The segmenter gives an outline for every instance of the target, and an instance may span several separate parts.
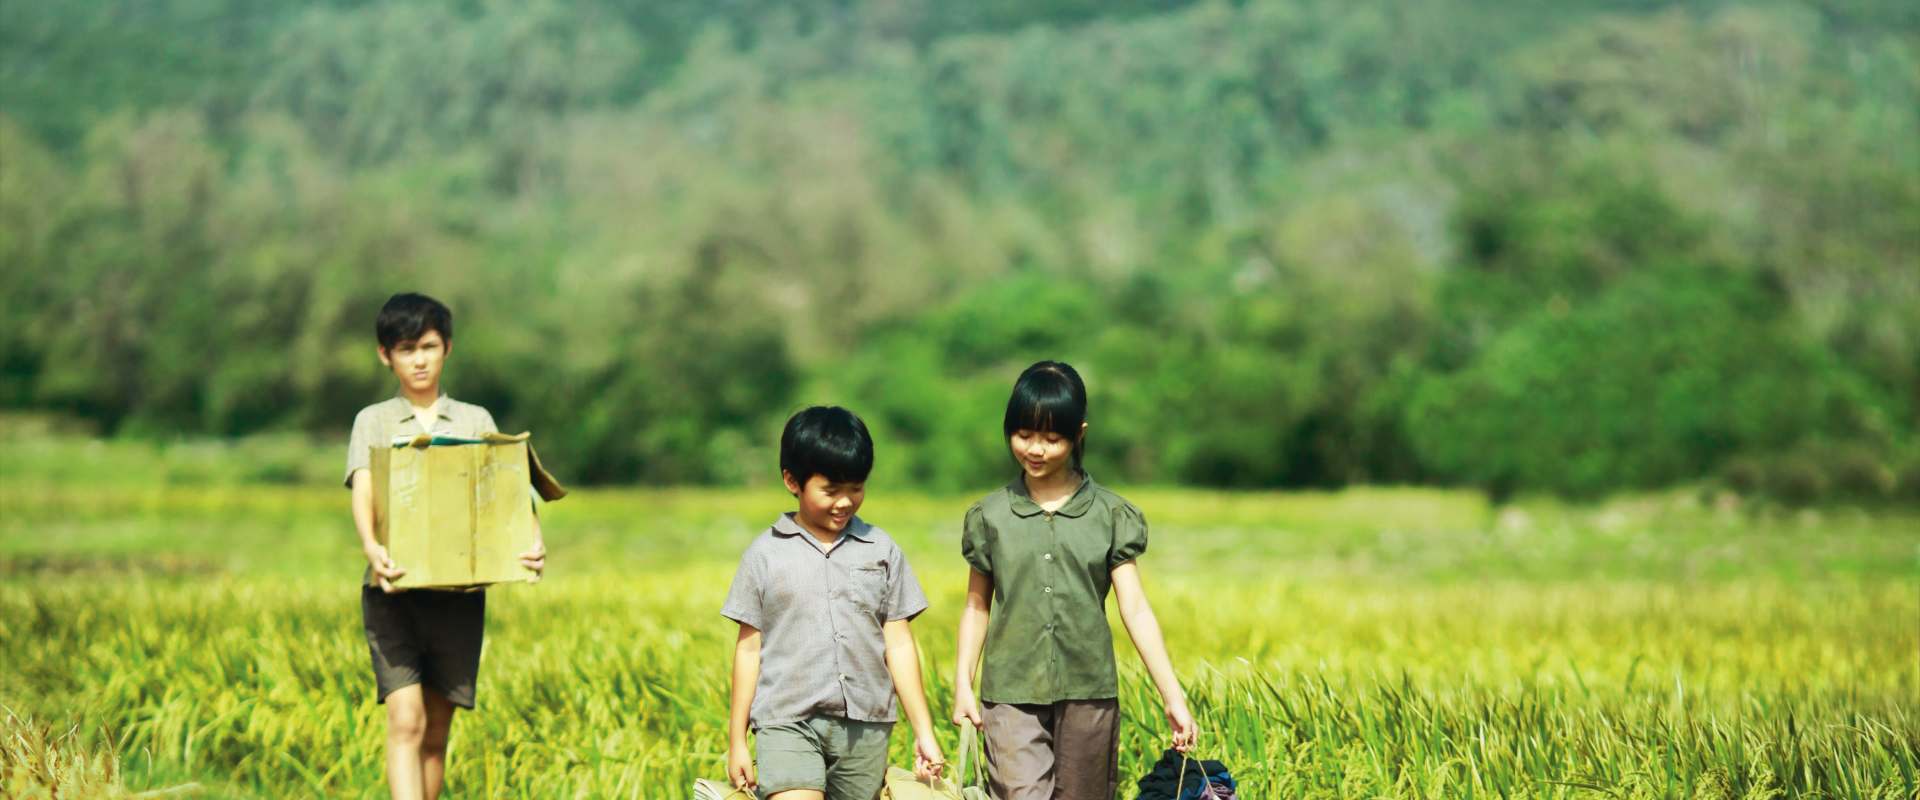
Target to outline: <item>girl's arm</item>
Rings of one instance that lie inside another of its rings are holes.
[[[1159,625],[1141,583],[1136,562],[1129,560],[1112,569],[1111,579],[1121,617],[1132,641],[1162,698],[1173,735],[1173,747],[1183,753],[1192,748],[1196,735],[1196,728],[1186,704],[1186,699],[1172,666]]]
[[[886,662],[897,695],[915,736],[915,775],[924,780],[938,774],[945,760],[936,741],[923,685],[918,652],[908,619],[887,621],[883,626]]]
[[[971,723],[977,728],[983,725],[983,719],[973,685],[989,622],[993,590],[993,579],[977,569],[970,569],[970,574],[965,605],[960,618],[957,647],[958,652],[955,683],[954,724]]]
[[[747,739],[750,712],[760,668],[761,631],[742,622],[739,628],[733,659],[729,730],[728,777],[734,787],[751,790],[757,786],[752,756]]]

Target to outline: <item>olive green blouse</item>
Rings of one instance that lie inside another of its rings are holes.
[[[1078,490],[1054,513],[1045,512],[1030,496],[1021,477],[977,502],[965,515],[961,553],[973,568],[993,579],[992,607],[981,672],[981,699],[988,702],[1032,704],[1117,697],[1117,674],[1112,637],[1105,611],[1111,570],[1146,551],[1148,527],[1140,510],[1086,476]]]

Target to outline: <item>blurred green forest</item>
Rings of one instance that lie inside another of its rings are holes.
[[[989,486],[1008,472],[997,419],[1017,370],[1042,357],[1074,361],[1093,389],[1089,466],[1106,480],[1247,488],[1429,482],[1578,497],[1703,480],[1801,503],[1920,496],[1920,5],[1907,0],[1823,0],[1795,3],[1432,0],[871,2],[71,0],[0,3],[0,407],[62,411],[109,435],[164,438],[302,431],[339,445],[355,410],[393,391],[373,352],[372,317],[389,293],[422,289],[457,312],[449,391],[538,436],[544,454],[574,481],[766,483],[780,421],[807,402],[841,402],[866,415],[879,441],[878,479],[942,490]]]

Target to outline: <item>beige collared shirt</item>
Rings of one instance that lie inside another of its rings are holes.
[[[422,433],[472,438],[488,432],[498,432],[494,419],[484,407],[455,400],[443,393],[436,403],[436,419],[432,430],[424,430],[410,402],[401,394],[363,409],[356,415],[348,449],[344,482],[350,490],[353,471],[370,468],[370,448],[374,446],[390,446],[397,435],[415,436]]]

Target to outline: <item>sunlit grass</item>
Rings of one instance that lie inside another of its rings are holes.
[[[1229,762],[1248,797],[1913,797],[1920,780],[1920,567],[1920,527],[1911,513],[1837,511],[1776,515],[1716,507],[1681,492],[1582,507],[1537,500],[1496,511],[1470,493],[1383,489],[1294,494],[1238,494],[1128,489],[1155,526],[1144,573],[1202,729],[1201,753]],[[0,488],[0,703],[10,709],[0,756],[9,796],[91,796],[159,789],[238,797],[379,796],[382,731],[356,608],[358,564],[343,491],[328,485],[262,485],[238,479],[181,486],[135,468],[96,480],[15,470]],[[456,723],[450,781],[462,797],[685,796],[691,778],[722,773],[729,624],[717,614],[738,550],[791,500],[768,490],[586,490],[544,511],[553,555],[550,581],[492,592],[479,708]],[[936,714],[946,714],[964,566],[957,557],[958,520],[970,499],[874,489],[864,515],[899,537],[934,604],[916,623]],[[1129,782],[1157,758],[1164,731],[1156,699],[1122,638],[1123,772]],[[898,729],[894,760],[907,761],[908,736]]]

